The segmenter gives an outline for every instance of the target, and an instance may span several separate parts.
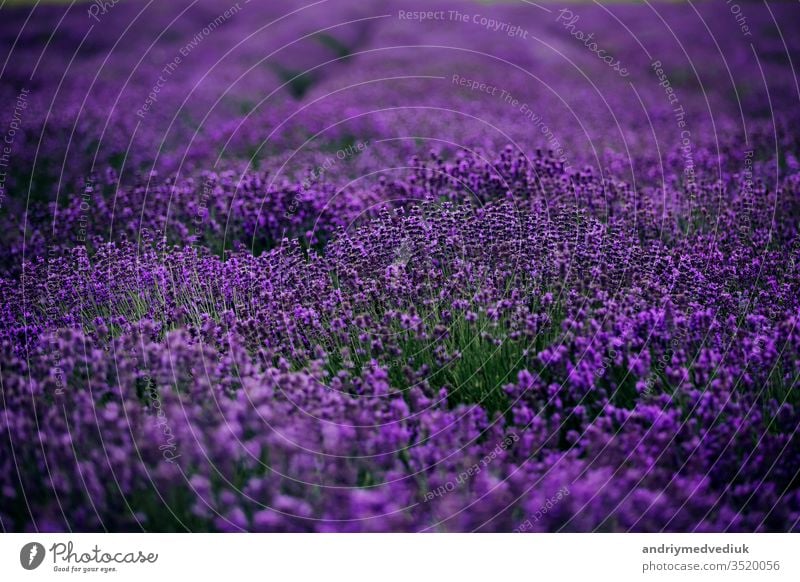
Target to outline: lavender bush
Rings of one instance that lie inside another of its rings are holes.
[[[0,288],[0,524],[4,531],[267,531],[276,532],[457,531],[797,531],[800,527],[800,162],[798,88],[791,63],[800,59],[800,42],[785,25],[797,16],[797,6],[742,4],[748,29],[720,4],[503,4],[333,0],[317,5],[217,1],[164,3],[120,2],[102,13],[86,4],[4,8],[3,125]]]

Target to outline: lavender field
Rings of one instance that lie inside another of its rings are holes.
[[[517,532],[800,532],[800,81],[800,3],[747,1],[567,3],[392,0],[202,0],[12,3],[1,7],[0,164],[0,531]]]

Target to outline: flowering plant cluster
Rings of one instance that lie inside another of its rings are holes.
[[[90,32],[85,7],[40,6],[11,11],[2,36],[17,39],[2,96],[16,99],[24,82],[27,108],[19,120],[0,215],[0,526],[5,531],[246,531],[301,532],[432,531],[797,531],[800,527],[800,180],[797,93],[786,56],[800,57],[799,39],[765,34],[755,50],[698,19],[712,7],[660,6],[667,19],[643,6],[569,8],[630,74],[624,79],[564,31],[557,12],[532,14],[536,7],[480,6],[483,14],[526,33],[513,36],[467,19],[396,18],[401,14],[425,14],[430,3],[393,1],[394,15],[373,14],[359,2],[331,0],[336,12],[282,2],[163,4],[142,23],[137,2],[113,4]],[[604,32],[623,20],[648,30],[668,22],[698,41],[681,54],[665,31],[615,39]],[[730,78],[732,62],[737,75],[763,75],[764,87],[746,92]],[[751,26],[776,27],[772,11],[751,9]],[[129,26],[141,35],[118,47]],[[475,91],[455,77],[500,91]],[[155,21],[171,34],[147,36]],[[797,7],[774,6],[790,19]],[[42,47],[45,31],[58,49]]]

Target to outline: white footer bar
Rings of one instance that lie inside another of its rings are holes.
[[[303,580],[332,582],[440,580],[466,581],[567,580],[746,580],[759,581],[800,580],[800,536],[789,534],[352,534],[0,534],[0,580],[101,580],[118,581],[167,580],[169,576],[202,576],[201,580],[251,580]]]

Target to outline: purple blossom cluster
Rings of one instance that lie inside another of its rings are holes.
[[[427,2],[392,0],[377,10],[351,0],[328,0],[330,6],[217,1],[116,4],[90,17],[82,4],[9,9],[0,34],[11,48],[0,96],[16,132],[5,157],[0,212],[0,525],[3,531],[266,531],[273,532],[796,531],[800,529],[800,178],[797,89],[790,60],[800,58],[800,42],[777,24],[797,15],[794,5],[747,6],[748,38],[723,7],[666,4],[569,6],[570,18],[592,39],[579,39],[558,20],[560,8],[436,2],[436,20],[404,17],[433,9]],[[630,74],[623,78],[598,57],[602,49]],[[23,88],[27,108],[14,112]]]

